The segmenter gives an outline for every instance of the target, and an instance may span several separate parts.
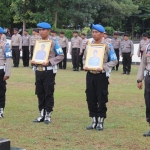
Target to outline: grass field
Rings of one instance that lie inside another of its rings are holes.
[[[86,74],[84,71],[76,72],[71,71],[71,63],[68,63],[68,67],[67,70],[59,70],[56,77],[55,96],[55,105],[52,117],[52,123],[48,125],[42,123],[36,124],[31,121],[37,117],[38,117],[37,100],[35,94],[35,87],[34,83],[35,81],[34,74],[30,68],[25,68],[21,67],[12,69],[11,77],[7,83],[7,99],[5,111],[5,118],[0,120],[0,137],[11,139],[11,145],[14,147],[20,147],[25,148],[28,150],[150,150],[150,139],[142,136],[144,132],[148,131],[148,125],[145,120],[145,107],[143,95],[143,91],[138,90],[136,86],[136,77],[138,66],[132,66],[132,72],[130,76],[125,75],[121,75],[122,70],[122,66],[120,66],[119,72],[113,71],[111,75],[109,89],[109,97],[107,118],[104,125],[106,130],[102,131],[88,131],[85,129],[88,124],[90,126],[91,120],[88,115],[85,93],[85,78]]]

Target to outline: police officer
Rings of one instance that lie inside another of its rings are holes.
[[[85,70],[83,68],[83,58],[86,47],[88,40],[86,37],[86,34],[85,33],[81,33],[82,43],[82,51],[80,57],[80,64],[81,70]]]
[[[118,37],[118,33],[114,33],[113,37],[111,41],[112,45],[113,43],[113,47],[114,49],[118,60],[118,64],[116,66],[116,71],[118,71],[119,65],[119,55],[120,57],[119,50],[121,41]],[[114,70],[114,69],[113,68],[113,70]]]
[[[20,34],[18,34],[18,29],[16,28],[14,28],[14,35],[12,36],[11,43],[12,54],[14,67],[19,67],[20,52],[22,48],[22,38]]]
[[[144,94],[146,109],[146,119],[149,124],[150,127],[150,45],[149,43],[146,49],[146,51],[144,51],[140,65],[137,76],[137,87],[141,90],[143,87],[142,81],[145,80],[145,90]],[[150,131],[144,134],[142,135],[145,136],[150,136]]]
[[[148,34],[147,33],[143,33],[142,35],[143,39],[140,41],[138,50],[137,54],[139,58],[141,54],[141,59],[144,51],[145,51],[146,47],[150,42],[150,40],[148,38]]]
[[[108,37],[108,33],[106,32],[104,32],[104,36],[102,41],[105,43],[110,44],[111,43],[111,39],[109,38]]]
[[[129,34],[127,33],[124,34],[124,39],[121,43],[120,48],[120,54],[123,58],[123,73],[121,74],[125,74],[129,75],[131,70],[131,63],[132,57],[134,53],[134,46],[132,41],[130,40],[129,39]]]
[[[78,35],[78,31],[74,31],[73,33],[73,37],[71,39],[70,54],[71,56],[72,54],[72,61],[73,67],[73,71],[79,71],[79,62],[80,56],[78,55],[81,55],[82,51],[82,40]]]
[[[26,28],[24,31],[24,35],[22,37],[22,50],[23,56],[22,57],[23,61],[23,65],[24,67],[28,67],[29,65],[29,49],[30,35],[29,36],[28,31]]]
[[[40,35],[39,37],[38,32],[39,32],[38,29],[33,29],[32,32],[32,34],[30,38],[29,45],[29,50],[31,54],[31,60],[33,56],[33,53],[34,47],[36,40],[39,40],[40,39]]]
[[[102,40],[105,30],[103,26],[98,24],[94,25],[93,23],[92,28],[92,36],[94,40],[92,43],[93,44],[106,44],[106,48],[104,56],[104,60],[103,69],[102,71],[99,67],[96,71],[91,71],[89,68],[85,67],[83,69],[87,71],[86,82],[86,94],[88,107],[89,111],[89,115],[92,119],[92,124],[85,129],[89,130],[94,129],[99,130],[103,130],[104,128],[104,119],[106,118],[106,114],[107,110],[106,104],[108,101],[108,85],[109,83],[108,78],[110,70],[118,63],[117,59],[113,61],[108,61],[108,57],[110,50],[107,44],[108,43],[103,43]]]
[[[52,39],[56,39],[59,40],[59,36],[57,36],[57,31],[53,30],[51,31],[51,35],[50,33]]]
[[[0,119],[4,117],[5,99],[6,100],[5,94],[6,92],[6,80],[10,77],[11,63],[11,58],[4,57],[6,56],[4,55],[5,49],[5,41],[0,41]],[[4,32],[4,31],[0,26],[0,34],[3,34]]]
[[[4,34],[0,34],[0,40],[6,42],[7,42],[6,35]]]
[[[63,62],[62,60],[59,64],[59,68],[62,69],[66,69],[67,56],[68,50],[68,40],[65,36],[65,33],[64,32],[60,32],[59,41],[59,43],[62,48],[64,55],[64,57]]]
[[[54,91],[55,77],[57,70],[57,64],[61,61],[62,61],[64,57],[63,53],[60,54],[56,56],[54,49],[55,44],[53,40],[49,38],[49,34],[51,27],[51,25],[46,22],[42,22],[37,24],[38,28],[40,28],[39,31],[41,38],[41,40],[52,40],[52,45],[49,51],[50,51],[49,59],[48,62],[44,62],[40,65],[36,64],[36,62],[35,61],[31,61],[32,65],[36,66],[35,67],[36,83],[36,93],[38,98],[40,115],[37,119],[34,120],[34,122],[43,122],[43,121],[47,124],[51,122],[51,115],[53,110],[54,104]]]

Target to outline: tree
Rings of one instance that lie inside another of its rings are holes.
[[[1,7],[0,12],[0,26],[5,27],[9,27],[10,29],[11,18],[11,14],[10,10],[11,0],[6,0],[8,1],[2,0],[0,2],[0,9]]]

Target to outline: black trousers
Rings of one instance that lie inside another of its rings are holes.
[[[63,69],[61,68],[66,69],[66,65],[67,59],[66,47],[61,49],[63,50],[64,57],[63,62],[62,60],[59,64],[59,68],[61,69]]]
[[[124,53],[122,54],[123,56],[123,72],[126,72],[124,73],[129,72],[131,71],[131,61],[132,59],[130,55],[132,54],[130,53]]]
[[[85,48],[84,50],[83,48],[82,53],[80,56],[80,66],[82,70],[83,68],[83,59]]]
[[[32,60],[34,48],[34,46],[31,46],[31,60]]]
[[[147,75],[145,78],[145,91],[144,95],[145,99],[146,111],[146,116],[147,122],[149,122],[150,124],[150,76]]]
[[[5,74],[3,69],[1,69],[0,72],[0,108],[5,108],[5,101],[6,99],[5,100],[6,86],[6,81],[3,81],[4,74]]]
[[[29,46],[22,46],[22,50],[23,54],[22,58],[23,60],[23,66],[29,66]]]
[[[117,57],[118,63],[116,66],[117,71],[119,67],[119,57],[120,59],[119,54],[119,49],[114,49]]]
[[[140,51],[141,57],[141,59],[143,55],[143,51]]]
[[[19,66],[20,53],[19,46],[12,46],[12,54],[13,62],[14,66]]]
[[[42,111],[40,110],[44,109],[48,112],[49,112],[53,111],[54,103],[54,91],[55,79],[55,75],[57,75],[53,73],[53,70],[50,70],[46,71],[36,71],[36,93],[38,98],[39,110]]]
[[[108,101],[108,87],[109,81],[108,83],[108,78],[105,73],[93,74],[89,72],[87,72],[86,81],[86,93],[88,108],[89,112],[89,116],[92,117],[102,117],[106,118],[106,114],[107,110],[106,104]]]
[[[72,51],[72,60],[73,68],[76,69],[76,68],[79,69],[79,63],[80,55],[79,57],[80,49],[78,48],[73,48]]]

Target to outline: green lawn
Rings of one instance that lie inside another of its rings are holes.
[[[86,74],[84,71],[76,72],[71,71],[71,63],[68,63],[68,67],[67,70],[59,70],[56,77],[55,96],[55,105],[52,117],[52,123],[48,125],[42,123],[36,124],[31,121],[37,117],[38,117],[37,98],[35,95],[35,84],[34,86],[35,79],[33,71],[29,68],[25,68],[21,67],[12,69],[11,77],[7,83],[7,99],[5,111],[5,118],[0,120],[0,137],[11,139],[11,146],[25,148],[28,150],[149,150],[150,148],[149,138],[144,137],[141,135],[149,129],[145,119],[145,107],[143,95],[143,91],[138,90],[136,84],[136,77],[138,66],[132,66],[132,72],[130,76],[125,75],[121,75],[122,69],[121,65],[118,72],[114,71],[112,72],[110,80],[108,109],[107,118],[104,125],[106,130],[102,131],[88,131],[85,129],[88,124],[90,126],[91,120],[88,116],[88,112],[85,94],[85,80]]]

